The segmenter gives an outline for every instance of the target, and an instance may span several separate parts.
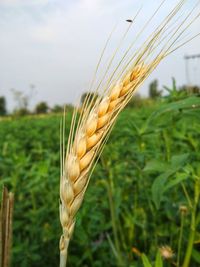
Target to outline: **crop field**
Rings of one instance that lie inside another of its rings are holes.
[[[200,207],[199,203],[200,189],[200,97],[193,95],[169,95],[158,100],[144,101],[138,106],[129,106],[120,115],[101,156],[93,172],[85,199],[78,215],[75,230],[69,248],[68,266],[79,267],[124,266],[128,267],[159,266],[157,262],[163,261],[163,266],[171,266],[196,267],[200,266]],[[59,258],[59,239],[61,232],[59,217],[60,140],[60,123],[61,115],[31,116],[2,120],[0,124],[0,190],[4,184],[13,192],[15,197],[13,227],[12,266],[29,267],[58,266]],[[70,122],[72,114],[68,113],[66,119],[66,140],[69,132]],[[163,260],[159,259],[160,253]]]

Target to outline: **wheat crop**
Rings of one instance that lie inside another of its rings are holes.
[[[174,19],[183,7],[185,1],[181,0],[156,29],[144,42],[142,46],[133,53],[132,56],[126,57],[130,49],[128,49],[117,67],[108,79],[106,84],[100,92],[99,86],[97,89],[98,97],[93,97],[93,102],[88,96],[84,101],[78,121],[76,126],[76,121],[78,109],[75,109],[72,121],[71,128],[66,151],[65,152],[64,140],[61,149],[61,168],[60,191],[60,219],[63,231],[60,241],[60,267],[66,267],[68,245],[74,229],[76,215],[83,201],[84,197],[90,178],[93,169],[97,160],[101,153],[119,113],[120,113],[132,97],[135,92],[163,59],[184,44],[194,38],[194,35],[189,39],[182,39],[184,33],[199,16],[199,13],[191,18],[191,14],[196,10],[196,6],[184,17],[178,19],[175,24]],[[64,129],[61,134],[64,139]],[[159,7],[154,16],[158,13]]]

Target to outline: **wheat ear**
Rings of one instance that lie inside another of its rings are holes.
[[[169,23],[180,9],[185,2],[184,0],[179,3],[166,18],[153,34],[146,40],[141,48],[137,50],[129,62],[118,73],[117,81],[110,85],[108,83],[102,94],[92,101],[89,101],[89,97],[85,100],[76,130],[75,125],[76,112],[74,113],[66,154],[62,147],[61,154],[61,164],[60,197],[60,219],[63,231],[60,241],[60,267],[66,267],[68,245],[74,229],[76,215],[83,201],[84,195],[88,185],[91,174],[91,168],[95,165],[97,158],[101,153],[104,145],[120,111],[123,109],[132,97],[135,91],[158,65],[172,50],[176,49],[176,45],[181,46],[178,42],[188,26],[184,28],[185,18],[180,23],[173,31],[170,31],[170,36],[163,36],[167,31],[167,27]],[[159,48],[163,40],[164,44]],[[157,48],[159,51],[155,52]]]

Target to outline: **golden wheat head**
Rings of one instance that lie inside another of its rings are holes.
[[[77,110],[75,110],[73,118],[66,152],[62,149],[60,192],[60,219],[63,231],[60,241],[60,267],[66,267],[68,245],[74,229],[76,215],[83,201],[84,195],[88,185],[92,169],[96,162],[98,157],[101,153],[104,145],[120,111],[124,108],[131,98],[136,90],[164,58],[179,47],[190,40],[186,40],[180,43],[180,39],[189,26],[199,17],[199,13],[188,22],[192,14],[195,10],[196,6],[174,27],[173,20],[186,1],[181,0],[157,28],[146,40],[141,47],[134,52],[128,59],[124,56],[119,64],[120,66],[124,63],[123,68],[121,68],[117,75],[111,75],[114,79],[109,79],[101,94],[99,88],[97,89],[98,97],[94,97],[92,101],[87,96],[83,104],[81,112],[76,128],[75,125]],[[114,74],[116,74],[118,68],[114,70]]]

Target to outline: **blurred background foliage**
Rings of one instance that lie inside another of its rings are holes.
[[[73,238],[70,244],[68,266],[78,267],[125,266],[133,267],[148,266],[160,261],[158,250],[167,245],[173,252],[171,257],[164,260],[163,266],[186,266],[198,267],[200,263],[200,208],[199,203],[200,181],[200,102],[199,91],[186,88],[177,89],[174,79],[172,88],[165,88],[169,93],[163,97],[156,81],[150,87],[150,97],[145,99],[137,95],[119,117],[101,157],[93,173],[83,206],[79,212]],[[15,199],[13,233],[12,266],[29,267],[58,266],[59,258],[58,244],[61,231],[59,220],[59,167],[60,163],[59,154],[59,132],[62,107],[55,106],[55,113],[44,116],[8,116],[0,122],[0,186],[6,185],[15,195]],[[35,110],[38,114],[50,112],[44,102],[37,105]],[[66,119],[66,137],[68,134],[73,107],[69,106]],[[5,101],[0,100],[2,110],[0,115],[5,115]]]

